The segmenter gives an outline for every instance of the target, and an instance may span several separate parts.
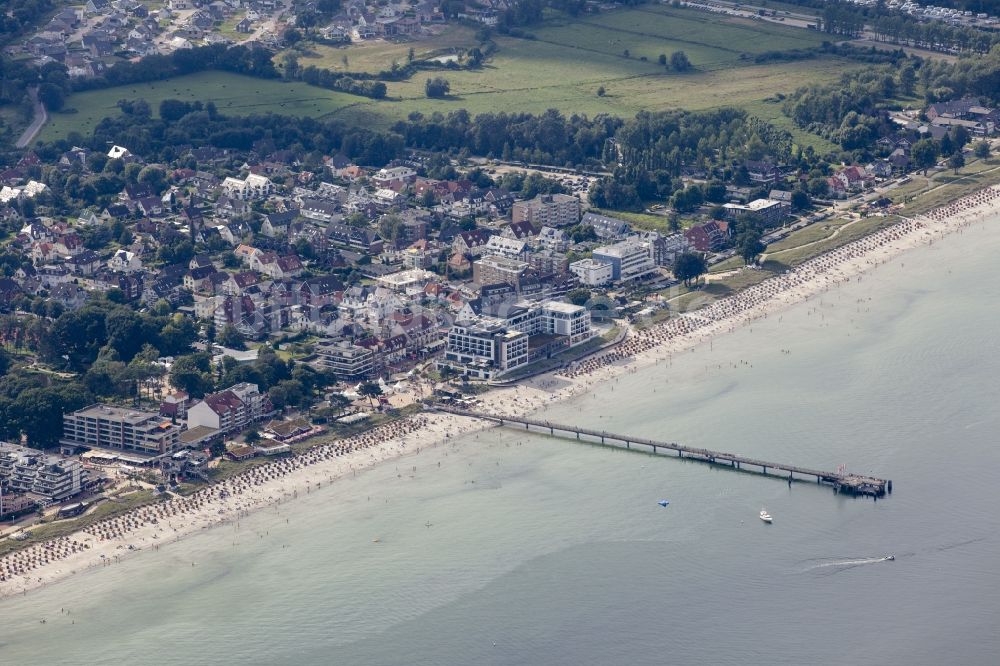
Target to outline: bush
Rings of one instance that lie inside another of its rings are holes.
[[[428,98],[444,98],[450,93],[450,85],[448,81],[441,77],[435,77],[432,79],[427,79],[425,86],[425,93]]]

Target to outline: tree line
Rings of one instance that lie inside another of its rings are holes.
[[[880,136],[889,132],[885,110],[891,107],[899,96],[909,97],[921,94],[926,102],[945,101],[970,94],[996,103],[1000,94],[1000,44],[986,55],[974,58],[963,58],[953,63],[908,56],[900,57],[895,64],[870,67],[846,73],[834,84],[816,84],[799,88],[783,102],[783,112],[802,128],[821,135],[849,150],[868,145]]]
[[[787,4],[793,4],[819,10],[818,28],[829,34],[855,38],[861,35],[866,27],[872,30],[877,40],[935,50],[953,50],[985,53],[1000,40],[1000,35],[972,26],[953,25],[936,19],[922,19],[888,7],[881,3],[870,6],[827,0],[787,0]],[[996,6],[983,10],[977,5],[976,9],[957,7],[973,11],[996,11]],[[952,7],[966,0],[952,0]],[[969,0],[971,4],[982,0]],[[945,5],[936,1],[935,5]]]
[[[273,64],[271,51],[257,45],[243,45],[231,46],[218,44],[186,49],[179,49],[168,55],[149,55],[134,61],[121,61],[110,67],[100,76],[79,78],[72,83],[75,91],[106,88],[160,80],[203,71],[216,70],[269,79],[279,78],[280,74]]]

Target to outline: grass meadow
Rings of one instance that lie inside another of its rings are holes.
[[[422,72],[407,81],[389,82],[387,99],[373,100],[294,83],[253,79],[219,72],[200,73],[171,80],[74,94],[66,102],[76,113],[55,113],[39,138],[53,139],[75,131],[87,134],[103,117],[117,113],[116,101],[144,97],[155,111],[162,99],[214,101],[221,112],[235,115],[270,111],[292,115],[326,117],[384,127],[414,111],[426,114],[464,109],[473,114],[498,111],[539,113],[554,107],[568,114],[634,116],[637,112],[676,109],[700,110],[736,105],[791,132],[798,144],[823,150],[832,148],[824,139],[801,131],[781,114],[779,96],[807,83],[835,80],[853,62],[827,57],[787,62],[756,64],[753,57],[763,52],[819,46],[821,34],[776,24],[653,5],[576,19],[554,18],[533,29],[534,40],[495,36],[498,49],[480,70],[444,71],[452,92],[447,99],[427,99],[423,82],[433,73]],[[475,46],[474,29],[450,24],[428,39],[396,42],[374,41],[338,47],[307,45],[296,51],[301,66],[316,65],[327,69],[376,72],[406,61],[411,47],[418,61]],[[679,74],[658,63],[658,55],[684,50],[695,70]]]

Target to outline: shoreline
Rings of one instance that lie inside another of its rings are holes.
[[[0,558],[0,601],[62,580],[76,573],[117,563],[136,553],[174,543],[191,534],[239,519],[252,511],[278,504],[383,462],[415,454],[455,437],[494,427],[492,422],[429,411],[386,424],[348,438],[322,443],[301,454],[258,466],[185,496],[177,496],[102,521],[67,536],[35,544]],[[848,282],[902,254],[1000,213],[1000,186],[991,186],[926,214],[896,224],[808,260],[797,267],[695,311],[685,313],[640,331],[633,331],[621,344],[574,363],[570,368],[543,374],[522,383],[489,391],[491,411],[499,415],[525,415],[591,390],[594,383],[658,364],[676,353],[690,351],[716,336],[729,332]]]

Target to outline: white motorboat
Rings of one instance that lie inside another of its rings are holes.
[[[772,516],[768,513],[766,509],[761,509],[759,516],[762,521],[769,524],[773,522]]]

